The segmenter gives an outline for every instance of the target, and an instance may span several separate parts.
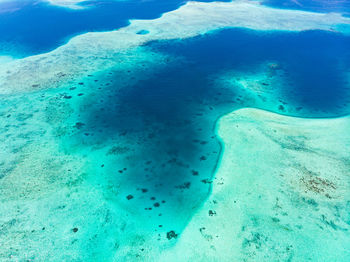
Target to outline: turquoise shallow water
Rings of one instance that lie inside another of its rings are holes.
[[[221,154],[221,146],[215,132],[215,125],[218,118],[236,109],[244,107],[256,107],[281,114],[308,118],[335,117],[349,114],[349,55],[350,38],[335,32],[311,31],[297,33],[287,32],[258,32],[241,29],[225,29],[189,39],[153,42],[126,51],[112,69],[88,74],[56,89],[1,96],[1,174],[5,187],[15,173],[29,180],[4,189],[9,198],[10,207],[9,217],[2,217],[2,233],[6,235],[11,225],[17,224],[35,231],[21,237],[19,246],[10,251],[13,256],[22,257],[28,247],[23,243],[29,241],[31,248],[50,239],[58,250],[69,245],[68,251],[62,253],[45,246],[47,253],[54,252],[58,261],[90,260],[104,261],[113,259],[115,253],[122,258],[126,248],[139,247],[131,261],[145,249],[162,250],[174,245],[195,213],[200,209],[210,195],[211,186]],[[21,203],[36,213],[35,221],[22,209],[14,208]],[[32,260],[44,261],[47,256],[46,252],[32,252]],[[156,247],[147,245],[144,234],[153,239]],[[38,178],[33,183],[29,178],[36,174]]]

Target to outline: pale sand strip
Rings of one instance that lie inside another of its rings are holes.
[[[78,4],[83,2],[87,0],[45,0],[48,2],[53,5],[58,6],[59,6],[72,9],[83,9],[83,7],[78,5]]]
[[[316,29],[327,30],[333,30],[337,25],[342,24],[350,25],[350,18],[343,17],[339,14],[323,14],[293,10],[276,9],[245,2],[231,2],[227,3],[219,2],[206,3],[194,2],[188,2],[187,4],[174,11],[165,14],[158,19],[150,20],[133,20],[129,26],[116,31],[95,33],[87,33],[73,38],[66,44],[49,53],[34,56],[16,60],[10,63],[0,64],[0,94],[7,94],[16,92],[29,91],[56,87],[68,81],[90,73],[110,68],[118,63],[118,53],[153,40],[165,40],[192,37],[213,30],[228,27],[239,27],[257,30],[287,30],[296,31]],[[142,35],[136,34],[140,30],[148,30],[150,34]],[[348,27],[341,27],[344,31]]]
[[[67,8],[78,10],[87,8],[86,6],[80,5],[78,4],[89,1],[87,0],[42,0],[51,4],[52,5],[58,6],[62,7]],[[117,1],[125,1],[123,0],[114,0]],[[1,3],[1,0],[0,1]]]

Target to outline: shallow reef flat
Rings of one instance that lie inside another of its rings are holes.
[[[60,88],[0,97],[1,158],[0,167],[0,229],[1,261],[32,259],[38,261],[46,261],[54,255],[56,261],[150,261],[165,249],[173,245],[195,211],[205,200],[210,190],[210,179],[221,148],[213,134],[212,125],[218,114],[205,103],[215,106],[222,100],[215,101],[215,89],[210,101],[205,102],[207,89],[199,82],[190,89],[187,82],[179,93],[179,81],[170,85],[165,77],[168,73],[158,69],[169,63],[167,56],[152,52],[149,48],[139,47],[125,57],[122,63],[112,71],[96,73],[67,86]],[[203,98],[197,95],[204,93]]]
[[[153,163],[144,164],[145,160],[141,152],[135,152],[135,144],[139,143],[143,136],[147,136],[146,131],[124,138],[127,130],[109,129],[102,125],[91,127],[79,119],[79,114],[87,110],[92,104],[97,106],[104,105],[102,99],[95,93],[103,86],[107,96],[111,94],[106,90],[114,79],[107,73],[104,82],[98,85],[94,80],[102,81],[102,77],[86,79],[84,83],[57,89],[1,97],[0,116],[1,141],[0,166],[0,247],[0,261],[24,260],[47,261],[111,261],[116,251],[127,259],[136,257],[143,247],[146,240],[152,239],[160,245],[157,229],[164,224],[164,230],[168,230],[164,220],[159,214],[167,213],[165,201],[149,188],[137,189],[122,181],[129,179],[128,174],[134,169],[125,163],[125,159],[132,158],[137,174],[146,174],[145,167],[152,169]],[[132,68],[133,74],[140,76],[146,75],[148,70],[153,70],[163,62],[163,57],[142,51],[124,57],[122,65],[124,74],[122,79],[117,78],[120,85],[133,85],[134,75],[128,76],[128,67]],[[112,133],[103,133],[99,139],[95,138],[99,130],[107,130]],[[162,234],[163,244],[169,245],[166,233]],[[144,219],[150,215],[157,220],[147,218],[152,222],[149,226]],[[96,125],[98,119],[93,119],[91,125]],[[146,178],[135,177],[139,182]],[[99,110],[98,115],[104,115]],[[147,62],[147,69],[143,65]],[[151,210],[144,210],[145,206]],[[91,82],[95,84],[93,89]]]
[[[79,4],[87,0],[47,0],[50,4],[67,8],[76,9],[81,9],[84,7],[80,6],[79,5]]]
[[[293,10],[275,9],[252,3],[238,1],[229,3],[215,2],[210,3],[190,2],[174,11],[163,14],[160,18],[152,20],[132,20],[130,25],[116,31],[84,34],[73,38],[66,44],[49,53],[38,55],[17,60],[0,65],[0,93],[5,94],[43,89],[54,88],[73,79],[78,78],[90,73],[110,68],[116,65],[119,55],[126,50],[153,40],[166,40],[192,37],[214,30],[227,27],[238,27],[256,30],[284,30],[291,31],[314,30],[333,30],[346,33],[350,23],[350,19],[335,13],[324,14]]]
[[[89,2],[86,0],[44,0],[52,5],[62,7],[71,9],[76,10],[88,8],[80,4],[84,2]],[[123,0],[114,0],[117,1],[125,1]],[[6,1],[8,0],[3,0]]]
[[[211,110],[204,110],[192,101],[185,101],[179,105],[190,104],[196,117],[192,119],[184,113],[184,119],[172,117],[169,124],[150,112],[141,113],[146,107],[135,107],[132,102],[141,86],[127,87],[134,95],[120,94],[119,90],[110,90],[109,84],[120,72],[106,75],[99,91],[86,87],[89,83],[72,88],[48,90],[7,97],[1,104],[1,153],[0,206],[0,261],[8,261],[30,259],[37,261],[48,261],[52,256],[58,261],[175,261],[191,259],[191,261],[289,261],[347,261],[349,257],[346,248],[349,244],[349,177],[349,117],[333,119],[306,119],[287,117],[255,109],[241,109],[225,116],[218,122],[217,133],[222,139],[224,151],[215,176],[211,177],[219,148],[209,127],[220,110],[210,117]],[[137,56],[141,66],[135,74],[141,76],[154,75],[150,63],[146,70]],[[162,57],[152,56],[146,52],[144,58],[151,58],[156,65],[162,61]],[[110,97],[116,104],[107,105],[102,101]],[[131,74],[130,79],[122,78],[128,83],[133,82]],[[174,102],[165,99],[166,104]],[[90,121],[84,114],[91,116]],[[154,92],[159,92],[156,86]]]
[[[350,117],[331,119],[307,119],[287,117],[256,109],[245,108],[233,112],[221,118],[216,129],[224,145],[224,151],[220,166],[212,183],[212,194],[187,226],[175,247],[164,252],[159,261],[341,261],[350,261],[350,253],[348,249],[350,243],[350,218],[349,214],[350,202],[349,188],[350,184],[350,151]]]

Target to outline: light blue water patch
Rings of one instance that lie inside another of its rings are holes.
[[[338,30],[343,33],[347,35],[350,35],[350,25],[346,24],[339,24],[335,26],[335,30]]]

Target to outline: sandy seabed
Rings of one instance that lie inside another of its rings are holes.
[[[348,247],[350,243],[348,232],[350,228],[349,206],[350,200],[349,184],[350,180],[350,153],[347,149],[350,145],[350,118],[326,119],[305,119],[288,117],[256,109],[244,108],[231,113],[221,118],[217,131],[225,147],[220,166],[212,183],[212,193],[201,210],[192,219],[173,250],[165,252],[163,261],[177,261],[171,257],[187,259],[194,261],[348,261],[350,257]]]

